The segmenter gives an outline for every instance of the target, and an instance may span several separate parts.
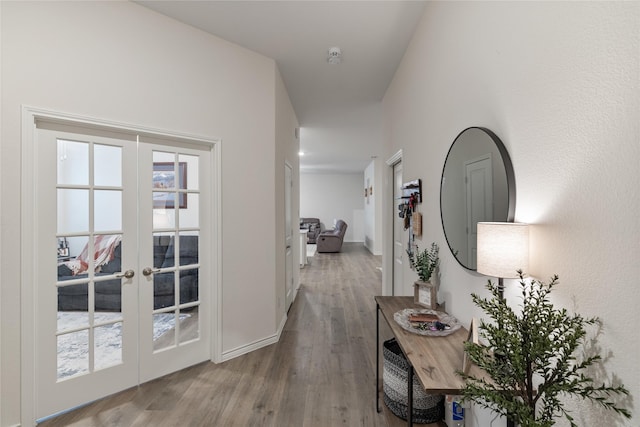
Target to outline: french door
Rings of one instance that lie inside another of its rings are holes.
[[[182,142],[95,130],[76,132],[56,124],[38,128],[36,135],[36,246],[34,264],[35,310],[35,368],[36,420],[69,409],[210,358],[209,296],[212,273],[208,261],[211,257],[211,148]]]

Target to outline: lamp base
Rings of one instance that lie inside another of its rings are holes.
[[[499,297],[501,300],[505,300],[504,295],[504,282],[503,278],[498,278],[498,293]],[[515,423],[511,419],[507,418],[507,424],[506,422],[507,427],[515,427]]]
[[[498,278],[498,295],[501,300],[504,300],[504,279],[502,278]]]

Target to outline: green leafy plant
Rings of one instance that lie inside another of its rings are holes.
[[[431,245],[430,249],[425,249],[421,252],[416,244],[416,252],[408,252],[410,264],[411,268],[415,269],[421,281],[426,282],[431,278],[432,274],[439,264],[439,247],[434,241]]]
[[[576,356],[577,350],[585,345],[586,326],[602,325],[597,317],[585,318],[576,314],[570,315],[566,309],[556,310],[547,297],[558,282],[558,276],[554,276],[548,285],[532,279],[528,285],[524,280],[522,272],[518,271],[522,296],[521,313],[515,313],[499,295],[498,287],[489,281],[486,287],[493,294],[491,299],[483,299],[472,293],[472,300],[494,321],[488,324],[481,319],[479,331],[487,345],[466,342],[465,346],[469,359],[485,371],[491,379],[479,378],[458,372],[466,380],[463,394],[465,398],[507,417],[522,427],[552,427],[555,418],[564,416],[572,426],[577,426],[569,412],[565,409],[560,399],[561,395],[573,395],[592,401],[627,418],[631,417],[629,410],[619,407],[611,398],[615,395],[628,395],[628,391],[622,384],[616,386],[596,383],[586,372],[588,368],[601,360],[600,354]]]

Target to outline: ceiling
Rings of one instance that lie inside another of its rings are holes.
[[[201,1],[141,0],[136,3],[175,19],[274,59],[282,76],[301,128],[300,147],[306,153],[300,160],[302,172],[362,172],[374,156],[380,153],[382,143],[380,103],[411,38],[424,9],[425,1],[378,1],[355,0],[349,1]],[[342,64],[332,66],[327,60],[329,48],[339,46],[342,51]]]

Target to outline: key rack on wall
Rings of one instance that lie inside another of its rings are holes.
[[[405,230],[410,226],[409,221],[415,210],[417,204],[422,202],[421,185],[421,180],[417,179],[403,184],[401,188],[402,194],[400,198],[401,202],[398,206],[399,214],[400,218],[405,218]]]
[[[422,202],[422,192],[421,179],[414,180],[404,183],[401,188],[402,194],[400,198],[401,202],[398,206],[398,213],[399,217],[404,219],[404,229],[409,231],[409,238],[407,244],[407,252],[411,257],[414,251],[415,234],[421,235],[421,227],[422,219],[420,214],[415,212],[417,204]]]

